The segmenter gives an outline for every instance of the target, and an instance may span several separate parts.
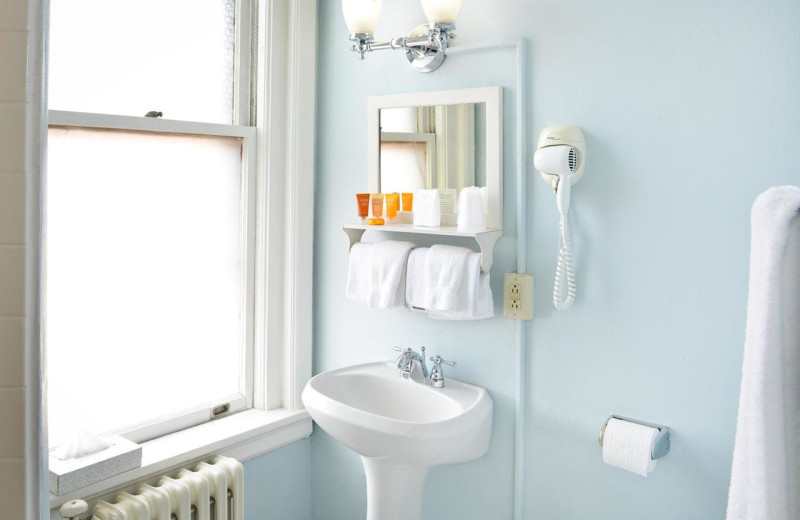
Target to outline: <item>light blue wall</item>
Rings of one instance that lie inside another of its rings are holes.
[[[311,441],[306,439],[297,442],[244,463],[245,477],[245,520],[311,520],[310,484],[311,478]]]
[[[750,207],[756,195],[771,185],[800,184],[794,151],[800,138],[800,52],[800,4],[795,0],[743,1],[568,0],[464,1],[456,45],[479,43],[498,34],[504,39],[527,38],[530,43],[528,133],[531,144],[545,125],[574,124],[583,128],[588,140],[588,165],[584,179],[573,192],[572,219],[578,269],[578,301],[570,312],[553,311],[551,293],[555,266],[557,216],[551,191],[527,168],[528,271],[536,274],[535,319],[528,328],[528,396],[525,477],[526,519],[712,519],[724,517],[737,403],[745,315]],[[400,310],[382,311],[363,308],[344,299],[348,244],[340,226],[355,214],[354,194],[366,188],[366,106],[370,95],[493,85],[506,86],[505,236],[498,244],[492,284],[499,305],[501,273],[515,270],[516,241],[514,192],[515,64],[511,51],[451,57],[441,70],[425,76],[411,71],[400,52],[375,54],[360,62],[350,53],[338,1],[319,1],[320,14],[315,245],[314,373],[346,365],[390,358],[392,345],[425,346],[461,363],[450,375],[487,387],[495,400],[495,429],[490,453],[483,459],[459,466],[436,468],[429,475],[423,506],[425,519],[509,519],[513,512],[515,324],[501,317],[477,323],[441,323]],[[313,517],[318,520],[353,520],[365,516],[365,481],[359,457],[317,429],[312,437]],[[674,428],[673,451],[647,479],[603,465],[597,439],[598,429],[610,412],[668,424]],[[400,35],[424,19],[419,3],[386,0],[378,35]]]

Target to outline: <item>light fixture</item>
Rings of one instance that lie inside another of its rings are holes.
[[[429,22],[416,28],[408,36],[376,41],[373,34],[381,13],[382,0],[342,0],[342,8],[346,24],[350,33],[350,40],[354,42],[351,48],[363,60],[367,52],[389,49],[401,49],[405,51],[407,59],[415,70],[422,72],[430,72],[436,69],[443,63],[449,41],[455,37],[455,22],[461,7],[461,0],[421,0],[423,10]]]

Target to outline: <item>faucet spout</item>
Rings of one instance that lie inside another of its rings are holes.
[[[425,359],[425,346],[421,347],[422,354],[418,353],[411,348],[401,349],[395,346],[395,350],[400,351],[401,355],[397,359],[395,363],[400,372],[401,377],[405,379],[410,379],[422,383],[428,383],[429,374]],[[418,375],[421,371],[421,377]]]

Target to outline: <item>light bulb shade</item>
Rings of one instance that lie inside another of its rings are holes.
[[[454,23],[458,16],[461,6],[461,0],[421,0],[422,7],[429,23],[447,22]]]
[[[342,7],[344,18],[350,34],[374,34],[375,28],[380,17],[382,6],[382,0],[342,0]]]

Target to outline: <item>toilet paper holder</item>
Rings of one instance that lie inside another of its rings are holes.
[[[651,447],[651,459],[656,460],[668,454],[670,450],[670,428],[662,425],[647,422],[618,415],[612,414],[606,420],[600,431],[599,439],[599,443],[602,448],[603,445],[605,432],[610,420],[615,419],[634,423],[659,430],[659,432],[656,436]]]

